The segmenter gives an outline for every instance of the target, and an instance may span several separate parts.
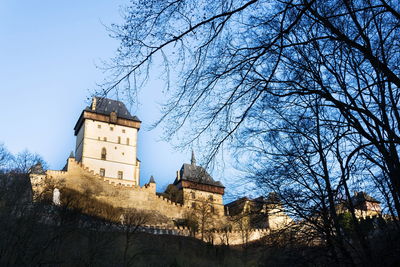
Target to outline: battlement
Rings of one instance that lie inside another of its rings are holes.
[[[212,229],[214,230],[206,231],[202,234],[200,232],[196,232],[193,237],[198,239],[202,239],[207,242],[211,243],[215,245],[238,245],[251,242],[262,238],[266,236],[270,233],[270,229],[252,229],[245,231],[233,230]],[[182,227],[170,227],[162,225],[145,225],[139,228],[140,231],[152,234],[159,235],[172,235],[187,236],[191,236],[191,232],[189,228],[181,226]]]
[[[132,181],[103,177],[91,170],[83,164],[70,157],[68,159],[66,171],[62,171],[48,170],[39,180],[37,175],[31,175],[31,181],[35,181],[33,188],[34,191],[41,191],[45,186],[46,178],[50,179],[53,184],[61,186],[83,193],[85,189],[90,189],[91,192],[94,192],[93,197],[99,200],[109,204],[117,208],[132,208],[149,211],[154,210],[172,219],[179,218],[183,218],[183,214],[190,208],[178,203],[172,201],[156,194],[156,183],[150,183],[143,186],[134,185]],[[62,195],[62,188],[60,188],[61,193]]]
[[[156,194],[156,185],[153,181],[141,187],[128,180],[122,180],[113,178],[103,177],[91,170],[83,164],[70,157],[65,171],[48,170],[45,175],[31,175],[32,187],[35,193],[44,187],[44,183],[50,179],[52,184],[59,187],[62,196],[63,187],[79,192],[83,193],[87,190],[92,193],[92,197],[113,207],[127,209],[132,208],[145,211],[153,211],[169,219],[168,223],[164,224],[146,225],[141,227],[141,231],[153,234],[166,234],[187,236],[191,235],[199,239],[218,245],[226,244],[235,245],[250,242],[261,238],[270,233],[270,230],[277,229],[282,225],[287,225],[286,217],[274,216],[273,221],[269,222],[269,229],[249,229],[245,231],[241,231],[237,229],[224,230],[218,228],[218,221],[224,222],[226,218],[223,216],[216,219],[216,224],[213,229],[200,233],[191,233],[190,229],[186,227],[172,227],[173,223],[176,219],[184,219],[187,212],[191,210],[190,206],[174,202],[162,196]]]

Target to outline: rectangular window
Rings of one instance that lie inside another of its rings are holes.
[[[118,179],[123,179],[123,172],[122,171],[118,171]]]
[[[122,137],[118,136],[118,144],[122,143],[121,142],[121,138]]]
[[[101,125],[98,125],[99,130],[101,127]]]
[[[113,131],[115,129],[112,127],[110,127],[110,130]]]
[[[106,141],[107,141],[107,137],[103,137],[103,140]]]
[[[107,152],[106,153],[106,148],[103,147],[101,151],[101,158],[102,160],[106,160],[106,156]]]
[[[125,133],[125,129],[122,129],[122,133]]]
[[[105,169],[104,168],[100,168],[100,176],[104,177],[105,175]]]
[[[129,145],[129,141],[130,141],[128,137],[126,140],[126,144]]]

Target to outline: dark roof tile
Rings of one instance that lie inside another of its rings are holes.
[[[116,112],[117,116],[117,117],[141,122],[137,116],[132,116],[128,110],[123,102],[106,98],[99,97],[95,97],[96,101],[96,106],[94,111],[91,107],[86,107],[86,111],[94,112],[98,114],[108,115],[112,112]]]
[[[223,187],[224,187],[222,183],[220,181],[216,181],[209,175],[205,169],[200,166],[198,166],[194,164],[183,164],[181,169],[180,172],[180,178],[183,180],[210,185],[214,186]],[[176,184],[180,181],[176,180],[175,180],[174,184]]]
[[[367,201],[369,202],[379,203],[381,202],[372,197],[366,193],[364,192],[356,192],[354,196],[351,199],[353,203],[353,205],[357,205],[355,206],[362,204],[362,203]]]

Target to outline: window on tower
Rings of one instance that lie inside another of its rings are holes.
[[[123,179],[123,172],[122,171],[118,171],[118,179]]]
[[[101,158],[102,160],[106,160],[106,156],[107,152],[106,153],[106,148],[103,147],[101,151]]]
[[[105,175],[105,169],[104,168],[100,168],[100,176],[104,177]]]
[[[212,205],[210,205],[210,212],[214,214],[215,212],[214,206]]]
[[[130,141],[128,137],[126,140],[126,143],[128,146]]]
[[[118,136],[118,144],[122,143],[121,142],[121,138],[122,137]]]

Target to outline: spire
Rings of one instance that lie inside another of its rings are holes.
[[[150,183],[155,183],[155,181],[153,175],[151,175],[149,182]]]
[[[192,151],[191,160],[191,165],[196,165],[196,161],[193,149]]]

